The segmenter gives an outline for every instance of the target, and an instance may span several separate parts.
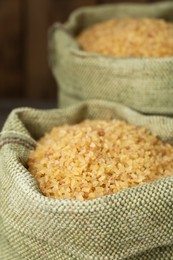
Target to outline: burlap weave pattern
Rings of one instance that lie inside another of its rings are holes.
[[[75,123],[87,118],[94,118],[107,119],[114,118],[123,119],[134,124],[146,127],[166,141],[173,143],[173,119],[169,117],[142,115],[122,105],[105,101],[87,101],[65,109],[57,109],[44,111],[25,108],[14,110],[10,115],[1,133],[0,142],[0,245],[0,259],[7,260],[36,260],[40,259],[65,260],[73,259],[78,260],[119,260],[127,259],[131,260],[150,259],[173,259],[173,177],[166,178],[156,182],[124,190],[115,194],[92,200],[82,202],[74,200],[49,199],[40,193],[34,179],[27,170],[26,163],[28,152],[34,148],[37,139],[54,126],[66,123]]]
[[[173,1],[162,3],[135,5],[130,4],[107,5],[96,7],[81,8],[70,15],[68,22],[63,25],[55,25],[50,34],[50,60],[53,73],[60,86],[59,101],[59,106],[64,107],[81,100],[94,99],[103,99],[122,103],[138,111],[151,114],[156,113],[173,114],[172,102],[173,94],[173,58],[117,58],[105,57],[98,54],[87,53],[81,50],[73,37],[81,30],[97,22],[103,21],[110,18],[120,18],[129,16],[136,17],[143,17],[162,18],[168,21],[173,21]]]

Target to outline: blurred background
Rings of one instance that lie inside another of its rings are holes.
[[[5,119],[12,108],[20,106],[32,106],[42,108],[56,107],[57,92],[57,88],[54,80],[51,74],[48,64],[48,38],[47,36],[48,28],[56,21],[64,22],[72,11],[77,8],[82,6],[95,5],[107,3],[130,2],[144,3],[153,2],[159,2],[152,0],[128,0],[124,1],[94,0],[0,0],[0,129]]]

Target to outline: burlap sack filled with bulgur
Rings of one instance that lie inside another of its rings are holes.
[[[173,92],[173,18],[173,1],[150,4],[114,4],[92,7],[82,8],[72,13],[67,22],[63,25],[55,25],[52,30],[50,36],[50,58],[52,70],[56,80],[59,84],[59,105],[62,107],[75,103],[81,100],[92,99],[103,99],[122,103],[138,111],[150,114],[154,113],[161,114],[173,114],[172,100]]]
[[[173,143],[173,119],[169,117],[157,116],[148,116],[140,114],[122,105],[104,101],[88,101],[65,109],[44,111],[25,108],[14,110],[10,115],[1,133],[0,144],[0,259],[23,260],[51,259],[56,260],[73,259],[78,260],[99,259],[118,260],[127,259],[131,260],[152,259],[171,259],[173,255],[173,179],[172,175],[165,178],[119,191],[99,198],[80,201],[80,198],[66,199],[46,197],[42,194],[34,177],[28,170],[27,164],[29,155],[38,144],[37,142],[46,132],[50,132],[53,127],[61,127],[61,135],[65,129],[65,124],[74,125],[86,120],[120,120],[127,121],[118,125],[126,133],[126,123],[130,124],[127,136],[134,133],[137,126],[141,136],[143,132],[145,144],[144,149],[146,154],[153,144],[153,152],[164,142],[168,143],[160,158],[163,167],[164,160],[168,155]],[[148,134],[142,128],[146,129],[163,141],[157,141],[154,137],[150,138]],[[49,163],[54,163],[50,156],[52,151],[48,151]],[[99,135],[100,141],[103,137],[103,130]],[[127,142],[129,138],[121,139],[121,142]],[[72,150],[69,148],[69,159],[72,155]],[[65,135],[58,145],[62,145]],[[136,143],[143,142],[141,137]],[[131,155],[135,154],[135,146]],[[165,161],[165,166],[170,164]],[[88,124],[87,121],[80,124]],[[52,149],[54,145],[50,143]],[[95,139],[95,135],[91,136]]]

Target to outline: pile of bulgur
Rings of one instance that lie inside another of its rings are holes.
[[[80,200],[85,200],[97,198],[106,195],[111,194],[126,188],[160,179],[161,177],[173,175],[173,147],[169,144],[163,142],[153,135],[146,129],[129,124],[123,121],[115,120],[106,121],[102,120],[86,120],[78,124],[72,125],[65,125],[53,128],[51,132],[47,134],[39,140],[36,149],[30,152],[28,162],[29,170],[35,177],[38,183],[40,189],[43,194],[49,197],[60,198],[72,198]]]
[[[173,23],[169,23],[161,19],[157,19],[143,18],[139,19],[131,18],[127,18],[125,19],[117,19],[109,20],[105,22],[99,23],[82,31],[77,38],[77,40],[80,45],[85,51],[99,53],[105,55],[117,57],[173,57]]]

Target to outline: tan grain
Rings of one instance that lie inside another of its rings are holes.
[[[35,177],[38,183],[40,189],[43,194],[49,197],[58,198],[72,198],[80,200],[84,200],[93,199],[120,191],[120,190],[153,181],[173,174],[173,147],[169,144],[163,142],[153,135],[146,129],[129,124],[123,121],[113,120],[108,121],[100,120],[86,120],[78,124],[72,125],[65,125],[53,128],[52,131],[39,140],[36,149],[30,153],[28,161],[29,170]]]
[[[131,18],[127,18],[125,19],[117,19],[109,20],[105,22],[96,24],[93,26],[81,32],[77,38],[77,40],[82,49],[88,52],[98,53],[109,56],[120,57],[156,57],[154,58],[163,57],[173,57],[173,23],[169,23],[161,19],[155,19],[143,18],[139,19]]]

